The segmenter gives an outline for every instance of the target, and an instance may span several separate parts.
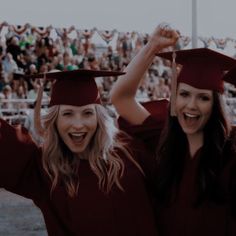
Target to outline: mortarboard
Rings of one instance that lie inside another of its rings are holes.
[[[81,106],[96,103],[100,104],[100,98],[97,86],[95,81],[95,77],[116,76],[124,74],[124,72],[116,71],[96,70],[92,70],[80,69],[78,70],[67,71],[53,72],[43,73],[30,76],[32,78],[44,78],[54,81],[52,85],[52,89],[50,102],[49,106],[58,105],[68,105]]]
[[[182,68],[177,78],[176,84],[181,82],[185,83],[194,87],[201,89],[205,89],[217,91],[223,94],[223,76],[225,71],[229,70],[236,65],[236,60],[233,58],[223,54],[207,48],[194,48],[196,49],[181,50],[173,52],[158,53],[157,56],[161,57],[168,60],[173,60],[173,53],[175,53],[175,62],[182,65]],[[173,106],[173,102],[171,105]]]
[[[175,51],[176,55],[175,60],[177,64],[181,64],[183,66],[179,75],[178,74],[177,83],[182,82],[190,85],[197,88],[201,89],[205,89],[214,90],[223,93],[223,81],[222,79],[225,71],[229,70],[236,65],[236,61],[234,58],[227,56],[223,54],[207,48],[195,48],[197,49],[192,49]],[[160,53],[156,55],[165,59],[172,60],[172,52],[168,52],[164,53]]]
[[[236,66],[234,67],[225,74],[223,78],[224,81],[232,84],[235,86],[236,86]]]

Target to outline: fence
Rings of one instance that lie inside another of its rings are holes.
[[[36,101],[33,99],[1,99],[0,102],[0,117],[5,120],[9,122],[10,124],[17,123],[23,123],[29,112],[29,108],[28,107],[31,103],[31,105]],[[236,98],[225,98],[226,110],[227,112],[231,118],[232,123],[236,125]],[[42,102],[42,107],[46,109],[49,101],[48,99],[43,99]],[[11,106],[7,108],[4,108],[3,104],[10,104]],[[27,104],[27,107],[23,108],[22,109],[22,104]]]
[[[30,105],[34,104],[35,100],[33,99],[1,99],[0,102],[0,118],[4,119],[5,120],[9,123],[12,124],[17,123],[24,124],[24,122],[28,115],[30,110],[29,105]],[[42,105],[43,107],[47,107],[49,101],[47,100],[49,99],[43,99],[42,101]],[[23,105],[23,109],[22,107]]]

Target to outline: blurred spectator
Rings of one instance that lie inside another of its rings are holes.
[[[3,70],[6,75],[7,76],[17,70],[18,68],[16,61],[13,59],[12,54],[8,52],[4,58],[2,62],[3,68]]]
[[[158,83],[159,84],[156,84],[154,92],[153,97],[154,100],[160,98],[169,98],[170,96],[170,87],[165,83],[168,81],[163,78],[159,78]]]
[[[54,28],[50,25],[46,27],[41,27],[33,26],[27,22],[25,25],[11,25],[4,21],[0,25],[0,91],[3,96],[3,86],[10,85],[14,98],[20,99],[26,96],[31,99],[35,99],[37,92],[37,86],[34,81],[25,81],[26,87],[23,82],[14,81],[13,73],[21,68],[25,74],[30,74],[43,73],[54,69],[63,70],[86,69],[117,70],[115,71],[123,70],[144,44],[146,44],[149,38],[149,34],[136,32],[122,32],[105,30],[102,31],[95,28],[82,30],[77,29],[73,26],[66,28]],[[146,81],[141,86],[137,96],[142,100],[163,98],[161,97],[169,98],[170,79],[172,73],[171,62],[156,57],[146,76],[148,77]],[[110,103],[109,96],[109,92],[114,82],[115,78],[99,78],[98,81],[103,99],[106,103]],[[217,41],[214,37],[198,37],[209,48],[213,43],[215,47],[222,45],[221,50],[224,50],[226,42],[230,42],[236,45],[236,40],[232,39],[221,39]],[[225,94],[227,97],[236,98],[236,93],[234,87],[225,85]],[[188,36],[181,36],[178,47],[182,48],[188,46],[190,39]],[[93,40],[93,36],[96,31],[104,41],[104,45],[97,45]],[[50,93],[50,86],[51,82],[47,82],[45,89],[45,96]],[[4,36],[2,31],[3,27],[7,27],[8,31]],[[117,33],[117,39],[113,36]],[[116,42],[112,43],[113,37]]]
[[[21,66],[20,56],[22,52],[20,47],[19,44],[19,39],[15,36],[13,36],[9,41],[8,45],[7,46],[6,52],[11,54],[14,60],[17,64],[20,68]]]
[[[3,99],[12,99],[12,89],[10,85],[5,85],[3,88],[2,92],[0,94],[0,100]],[[13,108],[13,104],[9,102],[1,102],[1,108],[8,109],[9,109]]]

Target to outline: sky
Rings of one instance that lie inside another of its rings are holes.
[[[192,20],[191,16],[192,10],[192,0],[92,0],[16,0],[2,0],[0,10],[0,21],[6,21],[10,24],[24,24],[28,22],[33,25],[42,26],[46,26],[51,25],[55,27],[68,27],[72,25],[79,29],[90,29],[94,27],[103,30],[109,30],[116,29],[121,32],[132,31],[136,31],[146,33],[151,33],[155,27],[162,22],[167,22],[180,31],[182,35],[192,36]],[[220,38],[230,37],[236,39],[236,0],[197,0],[197,32],[199,36],[210,37],[212,36]]]

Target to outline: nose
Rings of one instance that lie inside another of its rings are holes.
[[[188,100],[187,107],[190,109],[196,109],[197,107],[197,102],[195,97],[193,96]]]
[[[72,127],[76,129],[80,129],[84,127],[84,120],[77,116],[73,119],[73,120],[71,124],[72,124]]]

